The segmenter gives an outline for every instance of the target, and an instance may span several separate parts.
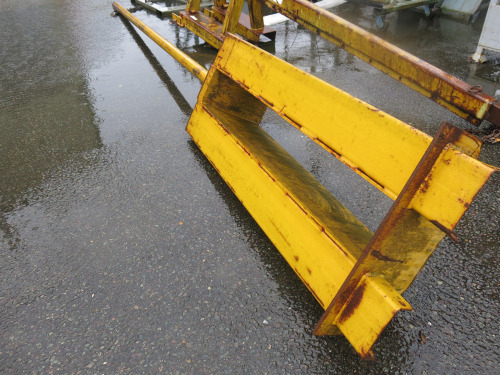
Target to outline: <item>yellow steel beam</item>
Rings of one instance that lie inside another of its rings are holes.
[[[415,249],[415,243],[408,241],[408,237],[416,232],[421,236],[421,224],[411,224],[415,219],[415,214],[411,209],[412,201],[416,196],[418,190],[429,185],[429,177],[435,165],[449,144],[453,144],[462,137],[463,131],[447,123],[443,123],[438,133],[430,145],[402,191],[358,260],[338,292],[315,328],[315,334],[321,335],[334,333],[337,325],[348,338],[350,333],[359,334],[359,326],[351,325],[349,333],[345,332],[344,322],[353,320],[352,316],[359,307],[359,303],[354,296],[359,289],[359,285],[367,275],[384,275],[384,280],[389,281],[394,287],[402,281],[394,278],[394,270],[398,278],[402,274],[399,270],[409,254],[414,258],[411,263],[414,266],[420,263],[414,256],[419,254],[423,259],[428,256],[427,250],[433,250],[428,247],[422,247],[418,252],[401,249],[401,238],[405,239],[407,248]],[[373,337],[360,338],[350,341],[359,346],[360,352],[363,356],[371,355],[370,348],[374,342]],[[436,228],[434,232],[438,241],[434,244],[434,248],[440,240]],[[454,188],[462,188],[459,184]]]
[[[441,229],[449,234],[478,191],[496,169],[474,159],[480,147],[477,140],[452,128],[446,128],[444,139],[440,136],[435,140],[398,120],[255,47],[228,34],[206,79],[187,127],[190,135],[326,311],[316,330],[316,334],[332,334],[339,328],[362,356],[371,356],[370,348],[397,311],[412,308],[399,294],[407,288],[444,235]],[[388,215],[374,235],[259,126],[266,108],[272,109],[390,196],[397,199]]]
[[[476,125],[485,119],[500,127],[500,103],[494,98],[482,92],[477,92],[474,87],[456,78],[353,24],[321,8],[306,0],[260,0],[266,5],[349,52],[438,103],[459,116]]]
[[[221,66],[220,70],[246,87],[256,97],[264,98],[272,109],[390,197],[396,199],[431,142],[431,137],[377,109],[318,79],[314,78],[291,66],[286,69],[276,69],[278,59],[263,51],[239,47],[231,53],[220,54],[216,61]],[[481,187],[491,172],[491,168],[450,147],[436,166],[432,184],[424,191],[419,191],[413,205],[414,209],[447,229],[452,230],[471,202],[477,189]],[[479,148],[480,142],[470,137],[469,142]],[[463,189],[455,189],[458,183]]]
[[[224,35],[227,33],[234,33],[239,22],[240,15],[244,4],[244,0],[231,0],[228,7],[223,23],[221,31],[222,35]]]
[[[113,2],[112,6],[114,10],[123,16],[137,27],[153,40],[156,43],[202,82],[205,80],[208,71],[187,55],[173,45],[156,32],[150,28],[136,17],[134,16],[118,3]]]
[[[199,10],[200,9],[201,1],[202,0],[188,0],[186,8],[186,11],[192,13],[190,12],[195,12]]]
[[[252,29],[263,31],[265,26],[264,25],[262,3],[258,0],[248,0],[247,2],[249,11],[250,25]]]

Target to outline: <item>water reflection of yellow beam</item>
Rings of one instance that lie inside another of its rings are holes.
[[[207,74],[207,70],[164,38],[141,21],[116,2],[112,4],[114,10],[123,16],[127,19],[142,31],[183,66],[187,69],[202,82],[204,81]]]

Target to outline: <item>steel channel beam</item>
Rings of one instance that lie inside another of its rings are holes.
[[[405,186],[373,236],[342,286],[316,326],[314,333],[318,335],[328,334],[333,331],[338,321],[341,310],[351,296],[364,275],[369,274],[383,274],[388,267],[387,259],[396,262],[401,262],[396,257],[405,251],[400,250],[394,254],[386,254],[386,248],[390,248],[390,242],[394,240],[394,233],[404,220],[405,215],[411,214],[411,204],[419,190],[448,144],[458,142],[464,131],[444,122],[430,145]],[[369,355],[370,347],[366,347],[362,355]],[[440,242],[438,240],[434,247]]]
[[[434,101],[478,127],[482,120],[487,120],[500,127],[500,103],[494,98],[461,80],[387,42],[359,27],[305,0],[261,0],[264,4],[342,48]]]

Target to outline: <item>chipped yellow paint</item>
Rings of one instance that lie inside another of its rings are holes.
[[[372,357],[371,347],[386,326],[397,312],[401,310],[412,310],[412,308],[406,300],[397,293],[385,279],[380,277],[364,276],[350,298],[340,312],[337,324],[339,328],[356,350],[362,357]]]

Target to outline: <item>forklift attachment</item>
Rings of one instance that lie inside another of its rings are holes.
[[[480,141],[445,122],[434,139],[404,123],[228,33],[205,81],[187,127],[188,133],[326,311],[315,330],[316,335],[333,334],[340,330],[363,357],[372,356],[370,348],[397,311],[412,309],[400,294],[408,287],[446,233],[456,240],[453,229],[477,193],[496,169],[476,160],[480,147]],[[258,125],[268,107],[393,199],[395,203],[374,235],[348,210]]]

